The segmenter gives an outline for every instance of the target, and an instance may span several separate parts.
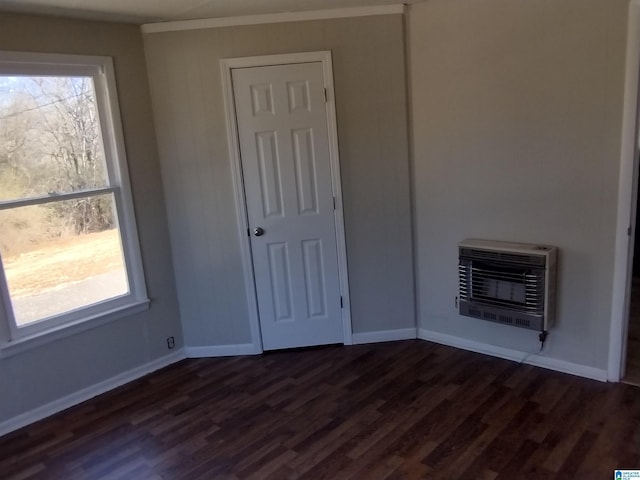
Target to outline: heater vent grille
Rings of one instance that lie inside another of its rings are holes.
[[[483,241],[468,240],[460,244],[458,273],[459,281],[460,314],[509,325],[538,330],[546,330],[553,321],[555,301],[555,276],[557,249],[553,247],[543,247],[530,245]]]

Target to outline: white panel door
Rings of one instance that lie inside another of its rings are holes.
[[[343,342],[340,289],[333,199],[322,62],[233,69],[232,74],[234,98],[252,252],[257,297],[263,345],[264,350],[326,344]]]

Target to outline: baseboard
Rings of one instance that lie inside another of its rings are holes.
[[[417,333],[415,328],[405,328],[407,329],[402,329],[379,331],[357,333],[353,333],[352,338],[353,345],[362,344],[373,343],[404,340],[413,339],[417,338]]]
[[[429,341],[462,349],[505,359],[528,364],[560,372],[579,376],[605,382],[607,381],[607,371],[603,369],[599,369],[530,353],[491,345],[462,338],[425,329],[418,329],[418,338]]]
[[[8,420],[0,422],[0,436],[4,435],[67,409],[146,375],[186,358],[184,350],[181,349],[171,354],[167,355],[88,387],[27,412],[18,415]]]
[[[254,355],[262,353],[262,349],[258,346],[253,344],[238,344],[234,345],[205,346],[197,347],[185,347],[185,353],[187,358],[219,357],[227,356],[250,355]]]

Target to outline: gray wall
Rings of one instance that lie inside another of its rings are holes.
[[[145,41],[177,280],[186,345],[203,346],[247,343],[251,341],[237,230],[219,65],[220,58],[322,50],[332,50],[337,106],[337,117],[354,333],[415,327],[410,207],[403,16],[393,15],[147,34]]]
[[[550,333],[544,355],[601,369],[607,368],[622,108],[627,0],[521,0],[450,1],[432,0],[412,6],[409,13],[410,68],[419,297],[419,327],[487,344],[524,351],[537,351],[536,333],[461,317],[455,311],[457,243],[467,237],[552,244],[560,248],[558,324]]]
[[[183,345],[160,174],[141,33],[137,26],[77,21],[0,13],[0,50],[76,54],[109,55],[114,59],[127,154],[148,291],[152,300],[151,308],[143,313],[126,317],[95,329],[0,360],[0,422],[145,364],[167,354],[166,336],[176,337],[177,349]]]

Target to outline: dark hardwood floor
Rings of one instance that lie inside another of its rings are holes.
[[[607,384],[420,341],[403,342],[347,347],[337,346],[248,357],[186,360],[0,439],[0,477],[4,479],[129,479],[346,479],[609,479],[616,468],[640,469],[640,388],[631,385]]]

